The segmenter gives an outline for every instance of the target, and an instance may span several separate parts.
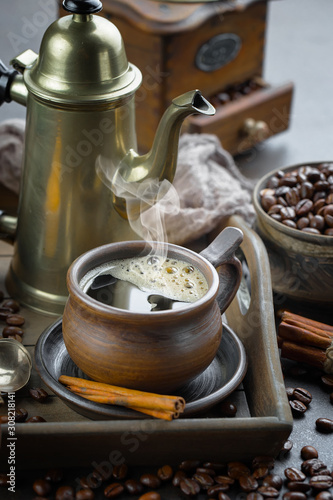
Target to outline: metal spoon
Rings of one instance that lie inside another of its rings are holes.
[[[12,339],[2,338],[0,341],[0,391],[7,392],[14,392],[25,386],[29,380],[32,368],[32,362],[30,354],[22,344],[16,340]]]

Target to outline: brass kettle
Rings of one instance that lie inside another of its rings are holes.
[[[216,112],[212,105],[195,90],[175,98],[161,119],[151,151],[142,156],[138,155],[135,127],[135,93],[141,84],[142,78],[140,70],[127,61],[122,38],[118,30],[110,21],[94,14],[103,8],[99,0],[63,0],[63,7],[72,14],[61,18],[49,26],[43,37],[39,55],[29,49],[11,61],[14,71],[0,64],[0,104],[13,100],[27,106],[24,160],[17,219],[0,212],[0,231],[14,236],[14,254],[6,280],[8,292],[29,307],[61,315],[68,295],[66,281],[67,270],[74,259],[87,250],[111,242],[138,239],[127,221],[125,200],[114,195],[101,179],[96,170],[96,161],[100,158],[128,183],[139,183],[155,178],[173,180],[176,167],[179,135],[182,122],[186,116],[197,113],[212,115]]]

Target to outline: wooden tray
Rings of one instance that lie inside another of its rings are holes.
[[[232,419],[220,418],[215,411],[197,416],[166,422],[154,419],[131,420],[92,421],[69,409],[56,395],[50,395],[44,404],[35,402],[29,396],[28,387],[43,385],[35,369],[28,386],[16,393],[16,408],[27,408],[29,415],[41,415],[48,421],[43,423],[21,423],[16,425],[17,446],[16,450],[17,468],[31,468],[57,466],[89,466],[94,462],[109,461],[116,464],[118,459],[125,459],[128,464],[151,465],[159,462],[177,464],[181,460],[193,458],[212,461],[249,460],[260,454],[277,455],[292,429],[292,419],[283,381],[276,339],[269,265],[267,254],[260,238],[239,217],[231,217],[229,225],[237,226],[244,231],[244,241],[241,248],[250,270],[251,286],[251,297],[244,282],[227,312],[227,320],[230,326],[238,335],[245,347],[248,361],[248,370],[242,387],[230,396],[238,408],[237,417]],[[41,315],[27,309],[21,311],[26,320],[25,326],[24,343],[31,352],[41,332],[53,322],[56,318]],[[9,245],[0,242],[0,289],[4,289],[3,280],[10,261],[12,249]],[[6,447],[7,425],[2,425],[1,447]],[[0,467],[7,467],[7,453],[1,453]],[[5,413],[4,406],[0,412]]]

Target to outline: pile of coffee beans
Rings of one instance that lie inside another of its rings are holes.
[[[0,322],[4,323],[2,330],[2,338],[6,338],[13,339],[22,343],[24,332],[25,318],[20,314],[20,304],[15,300],[9,297],[5,297],[5,293],[0,289]],[[28,411],[24,408],[17,408],[15,411],[15,423],[28,422],[43,422],[47,421],[43,417],[34,415],[28,418]],[[29,391],[30,396],[36,401],[40,402],[44,402],[48,396],[48,393],[42,388],[30,388]],[[0,415],[0,423],[7,423],[8,419],[8,415]],[[5,399],[7,395],[5,392],[1,392],[0,396]]]
[[[224,90],[213,96],[209,99],[212,104],[216,107],[235,101],[242,97],[247,96],[258,90],[264,87],[258,79],[249,79],[244,82],[231,85],[226,87]]]
[[[286,172],[281,170],[274,174],[269,180],[266,188],[262,189],[260,193],[261,206],[269,216],[287,226],[305,232],[320,235],[333,236],[333,163],[323,163],[314,165],[305,165]]]
[[[164,465],[151,472],[145,472],[133,475],[125,463],[110,468],[94,469],[85,476],[69,479],[66,470],[54,469],[48,471],[33,481],[31,491],[35,495],[34,500],[50,499],[61,500],[91,500],[99,498],[121,498],[130,495],[139,500],[160,500],[164,498],[171,498],[172,490],[183,498],[198,497],[213,500],[228,500],[236,495],[247,500],[260,500],[281,498],[285,500],[306,500],[311,497],[320,500],[332,500],[333,473],[319,457],[318,451],[312,446],[304,445],[300,452],[300,463],[284,468],[278,475],[274,470],[277,460],[268,456],[257,456],[249,463],[234,461],[225,463],[203,462],[195,460],[185,460],[176,467]],[[0,475],[0,486],[5,484],[5,475]],[[292,444],[289,440],[285,450],[291,451]],[[164,496],[166,484],[168,495]]]
[[[2,330],[2,338],[12,338],[22,343],[22,337],[24,332],[23,327],[25,320],[23,316],[19,314],[20,308],[20,304],[15,300],[11,298],[5,298],[4,292],[0,291],[0,322],[3,322],[5,325]]]

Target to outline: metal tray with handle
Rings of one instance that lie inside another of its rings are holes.
[[[16,393],[16,408],[27,408],[29,416],[38,415],[43,416],[47,422],[16,424],[17,450],[17,468],[68,466],[74,464],[78,466],[89,466],[93,462],[118,460],[121,456],[129,464],[155,464],[161,462],[173,464],[185,459],[198,459],[205,461],[249,460],[258,455],[277,455],[292,429],[292,419],[283,381],[276,338],[269,263],[265,248],[261,240],[240,217],[234,216],[228,220],[228,225],[239,227],[244,232],[244,240],[240,248],[249,271],[250,287],[243,281],[235,298],[226,312],[226,320],[231,329],[236,333],[245,348],[247,360],[247,372],[241,387],[232,394],[239,402],[236,418],[223,418],[216,412],[200,413],[168,422],[155,419],[129,419],[91,420],[68,407],[63,400],[49,390],[50,396],[44,403],[33,401],[28,392],[30,386],[45,387],[35,368],[28,386]],[[56,319],[22,308],[22,314],[26,320],[23,341],[32,354],[41,334]],[[0,289],[4,289],[4,279],[11,255],[11,246],[0,247]],[[2,424],[2,447],[6,446],[7,426]],[[2,452],[0,466],[5,466],[7,458],[6,453]]]

